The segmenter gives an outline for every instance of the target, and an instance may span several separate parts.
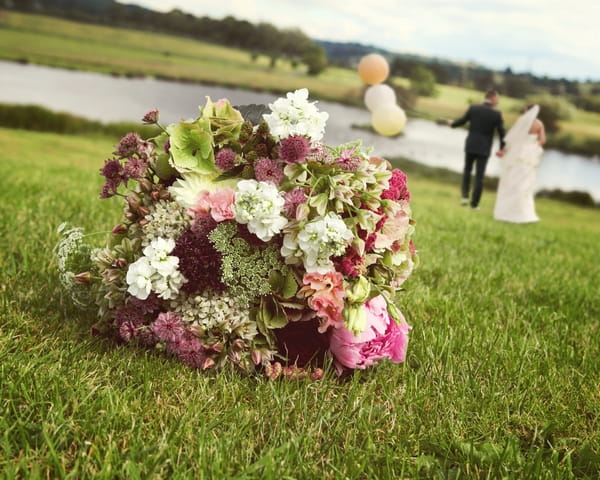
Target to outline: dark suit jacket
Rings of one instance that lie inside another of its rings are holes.
[[[454,121],[451,125],[453,128],[469,123],[469,131],[465,145],[465,152],[487,157],[490,155],[495,130],[497,130],[500,138],[500,148],[504,148],[504,141],[505,131],[501,112],[493,107],[488,101],[481,104],[471,105],[462,118]]]

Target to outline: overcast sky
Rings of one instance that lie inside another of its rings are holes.
[[[420,54],[461,61],[472,61],[496,69],[510,67],[513,71],[583,80],[589,79],[600,80],[600,0],[337,0],[118,0],[124,3],[133,3],[164,12],[176,8],[197,16],[207,16],[220,19],[227,15],[253,22],[266,21],[280,28],[298,27],[313,39],[341,41],[352,41],[384,48],[394,52]]]

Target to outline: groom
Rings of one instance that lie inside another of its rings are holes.
[[[479,209],[479,203],[483,188],[483,180],[488,159],[490,155],[494,134],[497,129],[500,140],[500,149],[504,148],[504,141],[505,131],[501,112],[495,108],[499,101],[499,93],[495,90],[489,90],[485,96],[485,101],[481,104],[471,105],[462,118],[453,121],[448,119],[448,125],[454,128],[469,123],[469,132],[465,144],[465,161],[462,182],[462,194],[461,205],[469,204],[470,183],[473,164],[475,164],[475,182],[470,203],[472,209]]]

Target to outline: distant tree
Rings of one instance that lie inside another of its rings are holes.
[[[328,63],[327,60],[327,56],[324,49],[320,46],[315,44],[306,49],[302,56],[302,61],[307,67],[307,73],[310,75],[317,75],[326,69]]]
[[[540,105],[540,110],[538,118],[544,123],[545,128],[548,133],[555,133],[560,130],[559,121],[571,118],[573,109],[573,105],[563,98],[549,95],[533,95],[526,98],[528,104],[534,103]]]
[[[511,97],[518,98],[524,98],[533,91],[530,82],[526,77],[513,75],[506,75],[504,80],[503,89],[505,94]]]
[[[437,93],[435,76],[431,70],[421,65],[416,65],[411,71],[409,75],[410,85],[410,89],[418,95],[423,96],[435,96]]]

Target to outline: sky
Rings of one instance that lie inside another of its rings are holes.
[[[458,61],[474,62],[496,70],[503,70],[508,67],[519,73],[530,72],[536,75],[575,80],[600,80],[600,0],[326,0],[118,0],[124,3],[135,3],[155,10],[166,11],[176,8],[196,16],[207,16],[219,19],[229,15],[255,23],[268,22],[279,28],[299,28],[312,39],[360,43],[383,48],[397,53],[412,53]]]

